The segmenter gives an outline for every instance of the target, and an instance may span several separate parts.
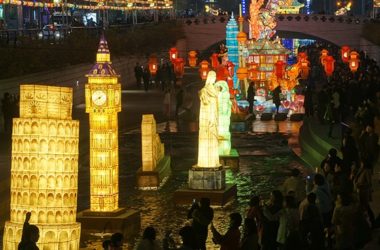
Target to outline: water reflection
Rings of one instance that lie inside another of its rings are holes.
[[[135,188],[135,174],[141,163],[140,133],[126,134],[120,146],[121,150],[120,157],[120,204],[141,211],[141,230],[150,225],[155,227],[158,231],[158,238],[162,239],[167,230],[171,230],[175,236],[181,227],[189,222],[186,217],[191,204],[187,206],[176,206],[172,201],[173,192],[181,186],[186,185],[189,167],[196,163],[197,147],[197,133],[162,133],[161,137],[166,146],[166,150],[172,157],[172,176],[163,188],[158,191],[140,191]],[[269,193],[280,185],[291,168],[297,167],[305,174],[306,170],[291,151],[287,144],[287,133],[294,130],[297,125],[280,123],[276,129],[286,134],[272,133],[260,133],[238,134],[234,135],[232,144],[240,153],[240,170],[236,172],[227,169],[227,183],[237,183],[238,193],[238,199],[221,208],[215,208],[215,226],[223,233],[228,228],[228,214],[236,211],[244,214],[250,197],[255,193],[267,198]],[[86,249],[101,249],[102,238],[98,235],[91,238]],[[269,122],[267,124],[253,123],[253,131],[266,132],[277,124]],[[133,239],[125,244],[125,249],[132,249],[137,239]],[[209,236],[207,244],[208,249],[218,249]]]

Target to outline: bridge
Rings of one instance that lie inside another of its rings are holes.
[[[374,45],[362,38],[362,34],[363,26],[367,23],[374,22],[371,19],[358,17],[321,15],[282,14],[276,15],[277,23],[277,32],[281,37],[302,38],[317,39],[327,41],[340,46],[345,45],[368,52],[373,58],[380,59],[379,47]],[[225,39],[226,25],[230,17],[223,16],[221,17],[211,17],[183,19],[187,45],[187,50],[205,50],[216,43]],[[244,30],[248,31],[248,22],[244,22]]]

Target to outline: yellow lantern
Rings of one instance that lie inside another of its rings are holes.
[[[206,80],[207,78],[208,72],[210,71],[209,66],[209,62],[205,60],[203,60],[200,64],[200,66],[199,73],[202,80]]]
[[[237,35],[237,38],[238,42],[242,44],[246,42],[247,40],[247,35],[246,33],[241,31],[241,33],[240,31]]]
[[[355,51],[351,51],[350,53],[349,66],[352,72],[356,72],[358,69],[360,60],[359,59],[359,53]]]
[[[194,51],[190,51],[188,54],[188,58],[189,66],[191,67],[195,67],[197,64],[197,52],[193,50]]]
[[[172,61],[178,58],[178,50],[174,47],[169,50],[169,55],[170,61]]]
[[[3,249],[15,250],[21,239],[21,233],[27,211],[31,212],[30,223],[38,226],[40,238],[37,243],[39,249],[79,249],[79,241],[82,227],[76,222],[77,204],[79,122],[72,119],[72,88],[41,85],[20,85],[20,118],[13,118],[12,144],[11,185],[10,220],[5,223],[3,242]]]

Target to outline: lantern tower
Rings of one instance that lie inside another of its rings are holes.
[[[88,83],[85,87],[86,111],[89,115],[90,131],[90,211],[95,212],[111,212],[119,210],[118,201],[119,188],[118,183],[119,162],[118,153],[118,114],[121,110],[121,86],[118,80],[119,77],[112,67],[107,41],[102,37],[100,41],[95,64],[87,75],[88,79]]]
[[[226,46],[228,49],[228,61],[232,61],[235,65],[239,65],[239,52],[237,36],[239,31],[238,25],[234,17],[233,12],[231,16],[231,17],[227,24],[226,29]],[[236,84],[235,88],[239,88],[239,86],[236,74],[237,67],[236,66],[233,78],[234,85]]]
[[[79,240],[81,232],[81,224],[76,222],[78,179],[78,156],[79,122],[72,119],[72,89],[59,87],[38,85],[20,85],[20,118],[13,118],[11,171],[11,191],[10,220],[5,223],[3,243],[3,249],[10,250],[16,250],[20,241],[26,212],[31,212],[30,223],[38,226],[40,237],[37,244],[40,249],[79,249]]]

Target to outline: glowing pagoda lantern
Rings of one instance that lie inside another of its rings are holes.
[[[169,50],[169,55],[170,61],[172,61],[178,58],[178,50],[174,47]]]
[[[229,61],[228,61],[226,66],[229,73],[229,76],[232,77],[234,76],[234,72],[235,64],[233,62]]]
[[[218,60],[219,55],[217,53],[213,53],[210,58],[211,62],[211,66],[213,69],[217,69],[219,66],[219,58]]]
[[[344,63],[348,63],[348,62],[350,58],[350,47],[346,46],[342,46],[341,51],[341,56],[342,60]]]
[[[240,67],[242,68],[238,68],[236,74],[238,79],[241,80],[245,80],[248,76],[248,69],[244,67]]]
[[[283,61],[282,60],[278,60],[275,64],[275,73],[277,78],[279,79],[283,79],[285,73],[285,69],[286,63]]]
[[[209,66],[209,62],[205,60],[203,60],[200,64],[200,66],[199,73],[202,80],[206,80],[207,78],[208,73],[210,70]]]
[[[355,51],[353,51],[350,53],[349,66],[352,72],[356,72],[358,69],[360,60],[359,59],[359,53]]]
[[[329,50],[323,49],[321,52],[320,60],[322,65],[324,65],[326,57],[327,57],[329,52],[327,51]]]
[[[327,76],[331,76],[333,74],[335,65],[335,59],[331,56],[326,56],[326,58],[324,60],[324,69]]]
[[[177,78],[182,78],[184,74],[184,62],[183,58],[175,58],[177,59],[173,60],[174,72]]]
[[[194,51],[190,51],[188,54],[188,62],[190,67],[195,67],[197,64],[197,52],[193,50]]]
[[[156,56],[155,55],[151,55],[151,56],[148,61],[149,71],[151,75],[156,75],[158,68],[158,61]]]

